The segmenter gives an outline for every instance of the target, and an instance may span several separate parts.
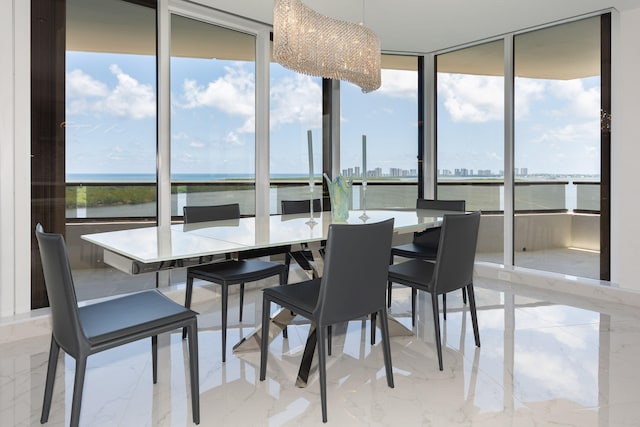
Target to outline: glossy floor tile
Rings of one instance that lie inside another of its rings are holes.
[[[468,306],[462,304],[460,292],[449,293],[447,319],[442,325],[444,348],[444,371],[438,371],[429,295],[420,293],[418,323],[411,336],[395,336],[391,342],[395,388],[387,388],[379,332],[376,346],[369,343],[369,321],[355,321],[335,327],[332,356],[328,357],[328,425],[399,426],[639,426],[640,416],[640,310],[486,279],[477,279],[476,288],[481,347],[475,347]],[[309,327],[301,321],[290,327],[287,341],[280,336],[271,344],[266,381],[259,382],[259,352],[233,353],[229,347],[226,365],[221,363],[219,301],[216,292],[198,287],[195,308],[199,313],[201,426],[299,426],[322,425],[317,375],[313,374],[307,388],[296,388],[295,379]],[[188,380],[186,344],[178,331],[160,337],[159,381],[152,385],[150,344],[147,339],[89,357],[80,425],[91,426],[192,426]],[[0,345],[0,426],[39,426],[49,336]],[[73,358],[60,357],[49,426],[68,425],[74,369]],[[251,333],[260,318],[260,290],[246,293],[244,322],[237,324],[237,295],[230,298],[229,344]],[[391,314],[404,325],[410,325],[410,294],[406,288],[396,287]]]

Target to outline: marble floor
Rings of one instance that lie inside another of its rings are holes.
[[[395,389],[387,388],[380,344],[369,345],[369,322],[354,321],[335,329],[332,354],[328,360],[328,424],[339,426],[611,426],[640,426],[640,320],[640,309],[483,278],[475,279],[481,347],[475,347],[468,307],[462,303],[460,292],[449,294],[447,320],[443,324],[444,371],[438,370],[428,295],[420,293],[418,322],[413,335],[393,337],[391,344]],[[294,383],[309,325],[300,322],[290,327],[287,341],[280,336],[271,344],[266,382],[259,382],[259,354],[255,352],[233,353],[229,348],[226,365],[221,362],[218,293],[207,288],[196,287],[193,306],[199,313],[201,426],[322,426],[317,375],[313,373],[307,388],[297,388]],[[178,331],[160,337],[159,381],[152,385],[149,341],[137,342],[89,357],[80,423],[85,426],[192,426],[188,380],[186,345]],[[0,345],[0,426],[38,426],[50,338],[45,335]],[[74,360],[64,355],[59,362],[49,426],[69,425]],[[260,290],[251,290],[246,294],[244,322],[238,323],[236,310],[230,309],[229,343],[233,343],[251,333],[260,318]],[[390,313],[404,325],[410,325],[409,290],[397,287]],[[229,307],[237,307],[237,295],[232,295]],[[181,302],[180,291],[171,295]]]

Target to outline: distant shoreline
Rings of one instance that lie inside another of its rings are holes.
[[[107,183],[112,182],[117,183],[128,182],[151,183],[156,182],[156,174],[104,173],[67,173],[66,178],[66,183]],[[172,174],[171,181],[177,183],[184,182],[188,183],[197,182],[226,181],[253,181],[256,176],[249,174]],[[600,176],[579,174],[571,175],[538,174],[525,177],[517,176],[515,180],[528,180],[549,181],[560,180],[599,181]],[[439,182],[456,181],[465,181],[488,182],[495,181],[502,182],[505,178],[494,176],[438,176]],[[290,174],[273,174],[270,179],[275,180],[308,181],[308,175],[294,173]],[[368,179],[374,181],[402,181],[417,182],[418,176],[405,176],[401,177],[391,176],[384,176],[380,177],[369,177]],[[314,180],[318,181],[322,180],[321,175],[316,175]],[[354,178],[356,183],[360,180],[358,176]]]

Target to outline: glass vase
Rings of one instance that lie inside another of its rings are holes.
[[[352,192],[352,179],[346,179],[339,174],[332,182],[325,173],[324,177],[328,187],[331,201],[331,214],[333,222],[345,222],[349,216],[349,210],[351,202]]]

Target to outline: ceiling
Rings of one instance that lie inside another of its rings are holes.
[[[622,10],[640,8],[640,1],[635,0],[433,0],[303,0],[304,4],[327,16],[354,22],[363,22],[380,36],[383,51],[428,53],[512,32],[611,8]],[[273,0],[196,0],[202,4],[267,23],[272,23]]]
[[[435,2],[428,0],[304,0],[305,5],[333,18],[365,23],[379,35],[383,51],[394,53],[426,53],[448,50],[474,42],[493,39],[503,34],[516,31],[523,33],[516,37],[517,75],[526,77],[568,79],[598,74],[600,65],[598,18],[593,18],[524,33],[525,29],[543,26],[614,7],[623,10],[640,7],[640,0],[453,0]],[[107,2],[103,0],[68,0],[67,48],[71,50],[150,54],[155,53],[154,16],[147,8],[124,2]],[[172,55],[182,56],[237,59],[254,58],[254,44],[251,37],[218,27],[182,18],[173,20]],[[474,47],[454,51],[438,57],[438,69],[442,71],[494,75],[503,75],[503,46],[501,42],[488,42]],[[272,22],[273,0],[193,0],[199,3],[268,24]],[[416,61],[403,58],[385,57],[382,67],[395,68],[414,68]]]

